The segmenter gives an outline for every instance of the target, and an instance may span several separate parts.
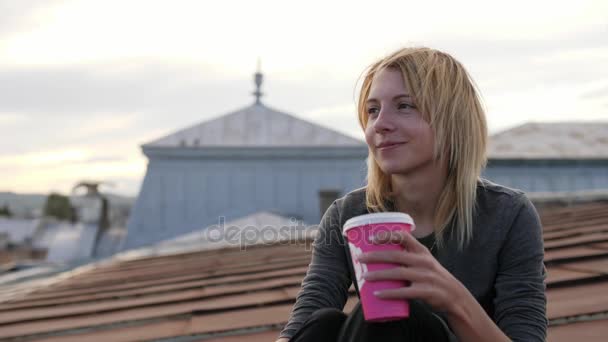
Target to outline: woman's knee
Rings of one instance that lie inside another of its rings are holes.
[[[316,311],[308,318],[300,329],[293,337],[290,342],[298,341],[296,342],[312,341],[317,342],[332,341],[332,342],[336,341],[339,331],[347,316],[340,310],[333,308],[324,308]]]
[[[329,327],[336,327],[338,330],[347,318],[346,314],[342,311],[334,308],[324,308],[316,311],[312,314],[308,321],[314,321],[316,324]]]

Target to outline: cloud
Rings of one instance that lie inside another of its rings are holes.
[[[116,185],[112,192],[129,195],[136,195],[145,171],[145,161],[141,159],[118,163],[108,163],[70,164],[41,170],[37,168],[27,168],[14,173],[10,179],[0,179],[0,190],[16,190],[20,192],[41,192],[56,191],[64,193],[69,193],[72,187],[79,181],[85,179],[91,179],[103,181],[110,181]],[[14,171],[15,170],[6,170],[2,167],[0,167],[2,173]]]
[[[37,192],[49,189],[62,192],[68,192],[81,179],[92,179],[106,181],[111,181],[117,184],[117,192],[126,194],[134,195],[145,171],[146,164],[143,156],[110,148],[106,154],[102,154],[102,149],[70,148],[68,149],[51,149],[23,154],[4,155],[0,157],[0,173],[12,176],[0,178],[0,188],[9,190],[16,188],[20,191]]]
[[[25,152],[51,143],[55,147],[92,142],[109,142],[117,139],[124,140],[131,136],[143,136],[146,132],[161,131],[163,135],[246,106],[253,102],[252,92],[254,88],[252,74],[246,75],[239,79],[221,79],[215,71],[199,70],[193,65],[174,66],[143,62],[132,68],[117,64],[109,64],[89,66],[51,67],[0,71],[0,117],[11,117],[12,128],[0,134],[0,154],[15,151]],[[275,73],[265,73],[265,81],[262,87],[265,94],[263,102],[275,108],[303,117],[302,113],[312,109],[352,101],[354,81],[327,77],[321,85],[316,81],[291,79]],[[132,143],[134,147],[144,142],[133,139]],[[21,141],[11,145],[10,141]]]
[[[64,0],[21,0],[17,1],[9,0],[0,0],[0,37],[9,35],[18,32],[31,29],[31,27],[35,27],[37,22],[39,21],[43,11],[51,7],[58,6],[65,2]]]
[[[169,107],[185,107],[192,108],[196,104],[195,99],[203,97],[212,102],[218,97],[225,99],[230,97],[230,91],[236,84],[230,80],[220,80],[212,76],[206,78],[206,73],[191,66],[175,66],[143,61],[135,68],[128,68],[129,64],[137,62],[124,61],[123,65],[117,63],[102,65],[54,67],[14,68],[0,70],[0,109],[5,112],[27,112],[31,115],[53,112],[63,116],[81,115],[83,113],[122,112],[146,110],[159,111]]]
[[[599,99],[608,98],[608,85],[602,87],[591,90],[581,95],[581,99],[590,99],[594,100]]]
[[[353,2],[312,0],[300,5],[287,4],[281,0],[222,2],[209,6],[206,2],[184,0],[176,4],[171,1],[105,0],[101,1],[73,1],[50,10],[25,32],[0,42],[0,63],[15,65],[71,65],[92,64],[110,60],[145,59],[151,56],[172,63],[205,61],[234,76],[234,70],[241,72],[253,67],[257,56],[267,59],[280,70],[309,69],[311,65],[323,65],[328,63],[336,69],[362,65],[368,59],[408,42],[434,42],[440,39],[457,43],[472,37],[490,42],[509,41],[544,41],[606,28],[606,16],[608,5],[602,1],[578,1],[575,6],[568,2],[515,0],[508,3],[491,4],[478,0],[441,3],[441,11],[436,10],[438,5],[433,1],[408,4],[401,1],[378,1],[373,4]],[[379,17],[370,15],[371,8],[382,12],[382,25],[377,25]],[[314,17],[314,26],[309,19]]]
[[[251,101],[250,92],[254,89],[249,74],[228,75],[219,67],[141,57],[132,59],[120,59],[85,65],[33,66],[0,66],[0,112],[26,112],[30,115],[50,113],[62,116],[70,116],[104,112],[145,112],[160,118],[166,113],[193,118],[214,116],[219,109],[234,108]],[[596,66],[608,64],[608,26],[601,29],[566,34],[548,39],[513,40],[460,37],[429,38],[428,45],[446,50],[461,60],[485,90],[530,87],[558,82],[585,82],[608,76],[608,70],[603,71]],[[269,102],[285,105],[286,110],[304,110],[324,106],[334,106],[345,101],[352,101],[355,82],[367,63],[361,60],[357,66],[351,65],[349,71],[344,70],[336,60],[349,60],[341,51],[328,56],[327,64],[321,65],[310,65],[300,68],[295,60],[293,68],[288,71],[266,62],[264,89]],[[255,56],[251,56],[251,74]]]
[[[99,114],[92,120],[88,120],[83,124],[79,126],[72,136],[73,141],[81,141],[102,136],[106,137],[117,132],[128,130],[132,128],[135,124],[137,119],[137,115],[133,113],[129,114],[120,115],[106,114]]]
[[[96,156],[98,157],[93,157],[78,161],[72,162],[75,163],[85,164],[100,163],[110,163],[123,162],[127,160],[128,159],[122,156]]]
[[[461,61],[481,87],[482,91],[503,91],[507,89],[524,89],[547,85],[553,85],[558,82],[569,83],[585,83],[608,77],[608,69],[597,67],[608,63],[608,28],[608,24],[601,27],[557,35],[543,39],[487,39],[476,37],[467,37],[451,39],[447,37],[431,42],[431,46],[447,51]]]
[[[15,175],[15,189],[50,186],[71,186],[79,177],[91,175],[119,180],[123,189],[135,189],[146,165],[138,144],[252,104],[253,74],[257,57],[262,56],[264,104],[362,139],[355,112],[355,84],[365,65],[404,44],[426,45],[450,52],[464,64],[478,83],[489,107],[488,114],[492,130],[532,119],[596,118],[606,112],[606,84],[597,82],[608,78],[608,46],[607,3],[603,1],[582,1],[573,6],[569,3],[517,1],[498,5],[472,1],[442,4],[443,11],[437,12],[432,2],[410,5],[399,2],[380,2],[374,5],[383,10],[382,25],[375,25],[378,18],[369,16],[370,5],[362,6],[353,2],[315,2],[297,6],[278,1],[240,3],[236,13],[233,4],[210,7],[201,1],[166,2],[132,1],[0,1],[0,160],[3,174],[28,174],[31,178]],[[17,158],[51,151],[59,161],[25,165]],[[84,155],[64,154],[60,151],[84,151]]]
[[[1,113],[0,114],[0,124],[4,126],[5,127],[23,122],[27,119],[26,115],[22,114]]]
[[[91,152],[83,149],[73,149],[52,150],[32,152],[25,154],[21,154],[5,155],[0,158],[0,166],[35,168],[42,167],[50,167],[58,165],[62,165],[85,162],[94,159],[89,156]]]

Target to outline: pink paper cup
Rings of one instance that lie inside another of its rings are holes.
[[[369,238],[377,234],[386,234],[392,231],[404,231],[409,233],[415,229],[413,219],[407,214],[396,212],[384,212],[357,216],[350,219],[344,225],[343,233],[348,243],[355,273],[365,320],[369,322],[379,322],[397,320],[409,317],[409,301],[399,299],[383,299],[376,297],[373,293],[379,290],[401,288],[409,285],[409,282],[392,280],[369,281],[362,278],[362,274],[367,271],[375,271],[397,267],[397,265],[388,263],[372,263],[366,264],[358,262],[358,256],[362,253],[373,251],[392,250],[404,250],[403,246],[395,243],[379,244],[373,244]]]

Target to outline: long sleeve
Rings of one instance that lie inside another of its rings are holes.
[[[280,333],[280,337],[291,338],[313,312],[321,308],[333,307],[342,310],[348,298],[348,290],[352,282],[348,267],[344,243],[344,239],[341,234],[340,219],[338,208],[335,201],[324,214],[314,241],[311,261],[306,275],[303,281],[287,324]]]
[[[498,255],[498,268],[495,283],[494,320],[504,333],[514,341],[545,341],[546,335],[547,321],[546,317],[545,270],[543,262],[544,253],[541,223],[534,207],[525,195],[521,195],[519,209],[507,234],[506,239]]]

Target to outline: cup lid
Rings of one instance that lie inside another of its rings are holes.
[[[343,234],[346,234],[349,229],[360,226],[364,225],[380,223],[401,223],[410,224],[412,227],[411,231],[415,230],[415,225],[413,220],[410,215],[404,213],[398,212],[383,212],[379,213],[374,213],[356,216],[351,218],[345,222],[343,230]]]

